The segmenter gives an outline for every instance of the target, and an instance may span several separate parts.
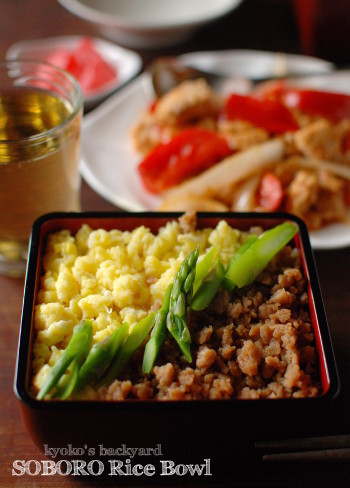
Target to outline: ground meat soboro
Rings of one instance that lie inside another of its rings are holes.
[[[287,246],[274,258],[255,282],[246,288],[233,290],[230,295],[226,290],[221,290],[207,309],[201,312],[190,311],[189,323],[192,339],[192,364],[187,363],[173,340],[167,340],[151,374],[146,376],[141,374],[142,349],[134,356],[133,361],[120,380],[116,380],[113,384],[98,391],[100,399],[117,400],[129,398],[168,400],[222,399],[294,398],[316,396],[319,391],[318,361],[314,343],[314,334],[309,315],[307,285],[302,273],[298,250]]]

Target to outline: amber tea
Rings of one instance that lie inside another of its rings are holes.
[[[72,103],[56,93],[41,88],[40,86],[27,86],[11,87],[5,90],[0,86],[0,272],[8,274],[18,274],[18,267],[14,263],[22,263],[21,268],[23,269],[31,227],[35,219],[45,213],[56,211],[80,211],[79,141],[81,118],[81,112],[76,110]]]

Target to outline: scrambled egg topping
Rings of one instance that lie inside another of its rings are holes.
[[[75,325],[82,319],[91,319],[93,324],[93,343],[103,340],[125,321],[129,323],[131,329],[152,310],[159,308],[168,285],[173,279],[183,259],[200,244],[200,256],[205,254],[212,246],[216,245],[223,264],[227,265],[230,259],[244,239],[244,234],[232,228],[224,221],[220,221],[215,229],[184,230],[178,221],[170,221],[154,235],[148,228],[141,226],[132,231],[92,229],[85,223],[74,236],[68,229],[49,235],[43,261],[43,274],[35,308],[34,322],[36,334],[33,349],[33,387],[35,391],[40,389],[51,366],[55,363],[69,342]]]

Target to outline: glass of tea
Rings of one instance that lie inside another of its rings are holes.
[[[6,61],[0,64],[0,274],[11,276],[19,276],[25,274],[28,244],[32,224],[36,218],[45,213],[57,211],[80,211],[80,183],[79,160],[80,135],[83,104],[83,97],[78,81],[68,73],[45,63],[23,60]]]

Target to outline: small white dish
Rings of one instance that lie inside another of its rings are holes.
[[[217,19],[227,14],[238,6],[243,0],[133,0],[129,1],[121,0],[58,0],[61,5],[75,15],[97,25],[104,36],[123,45],[131,47],[146,48],[163,47],[180,43],[189,37],[196,29]]]
[[[137,171],[137,166],[140,161],[140,157],[132,147],[130,129],[137,120],[142,110],[146,109],[152,101],[153,93],[148,73],[144,73],[121,90],[84,118],[82,136],[82,151],[81,172],[83,177],[92,188],[104,198],[120,208],[131,211],[156,210],[161,200],[156,196],[145,191]],[[317,86],[350,93],[350,72],[345,73],[329,73],[330,67],[328,63],[303,57],[298,68],[299,74],[303,68],[308,75],[314,66],[319,74],[322,70],[325,74],[316,77],[300,78],[299,83],[311,84],[312,78],[317,82]],[[350,246],[350,225],[342,224],[334,224],[310,233],[311,243],[314,249],[335,249]],[[247,58],[252,61],[264,58],[270,65],[275,53],[255,53],[255,58],[251,51],[247,51]],[[235,71],[236,76],[247,76],[246,66],[249,70],[250,63],[242,63],[240,71]],[[265,64],[261,63],[261,73],[268,76]],[[237,59],[235,51],[231,51],[232,59]],[[212,52],[211,56],[216,60],[216,54]],[[212,67],[208,64],[208,70],[213,71]],[[255,76],[260,77],[258,71]]]
[[[114,68],[117,74],[115,78],[95,89],[90,91],[84,98],[84,104],[86,109],[91,109],[139,73],[142,67],[142,62],[140,56],[136,53],[132,51],[118,46],[108,41],[98,38],[88,38],[92,41],[94,48],[104,60]],[[32,59],[45,60],[48,55],[57,49],[63,48],[73,51],[87,36],[60,36],[56,37],[42,39],[21,41],[12,45],[8,50],[6,54],[6,59]]]

